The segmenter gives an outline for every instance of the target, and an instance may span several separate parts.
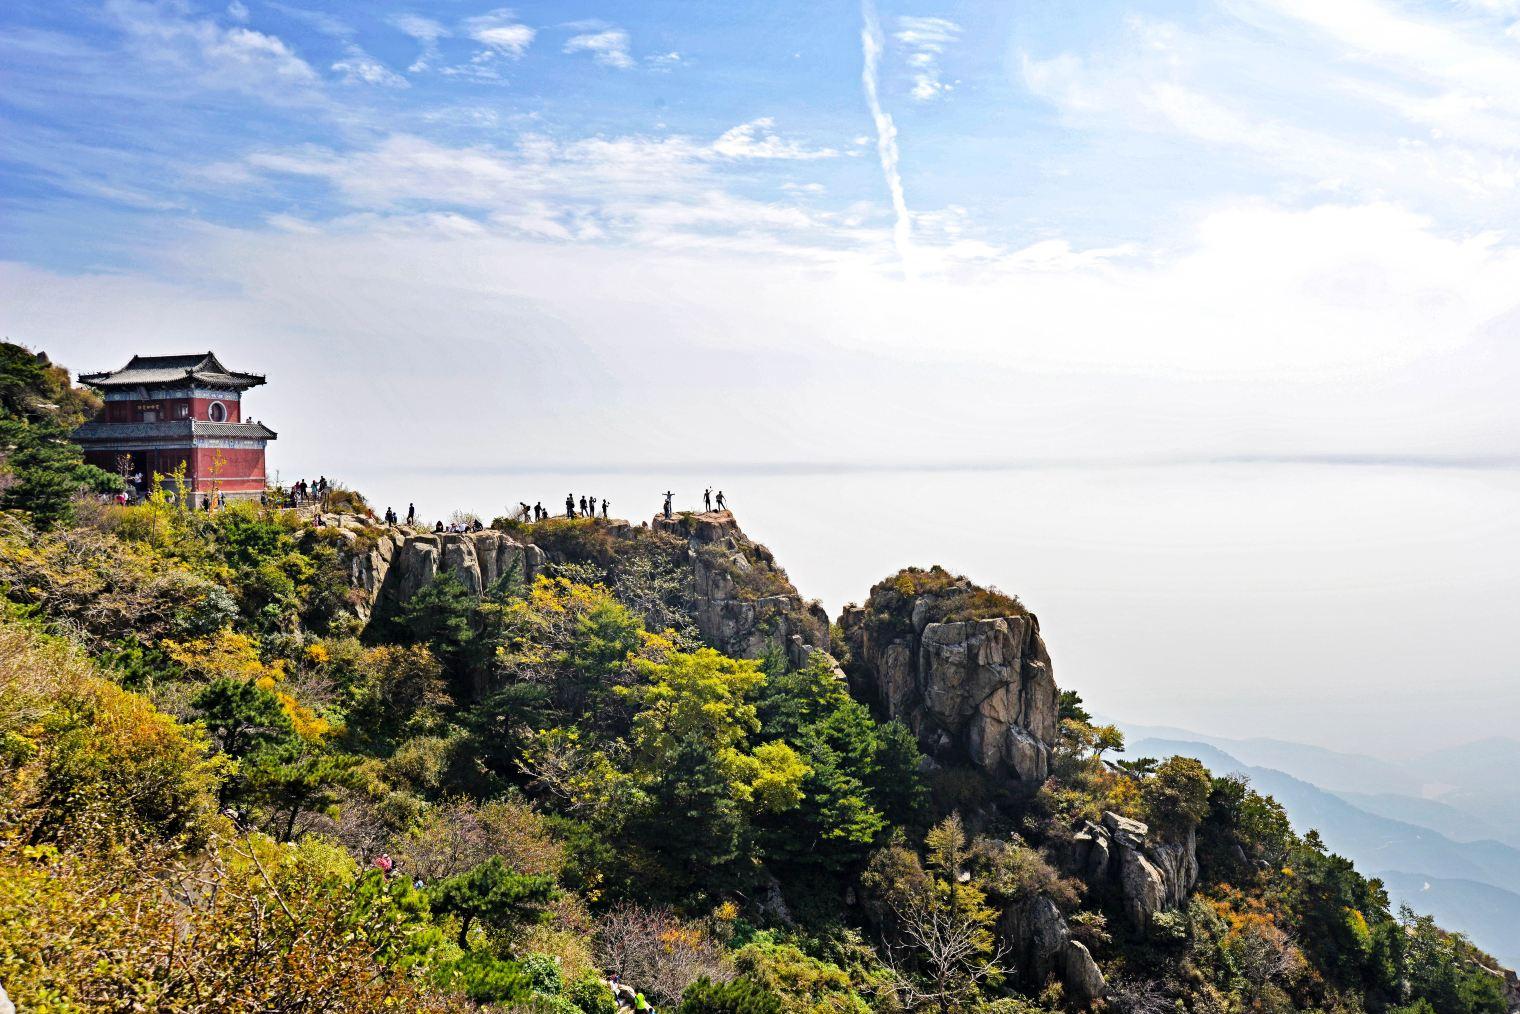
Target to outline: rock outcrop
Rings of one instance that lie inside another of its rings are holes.
[[[1190,831],[1182,842],[1155,841],[1147,824],[1106,811],[1100,824],[1086,822],[1073,838],[1072,862],[1076,871],[1094,888],[1118,890],[1127,919],[1140,931],[1147,929],[1157,913],[1182,906],[1197,882],[1199,874],[1194,834]]]
[[[856,696],[876,702],[887,717],[902,720],[916,733],[925,751],[939,760],[970,763],[991,776],[1038,782],[1048,776],[1050,752],[1057,736],[1058,694],[1037,619],[1014,600],[937,570],[907,571],[874,587],[864,608],[847,607],[841,621],[852,659],[849,674]]]
[[[406,602],[440,573],[453,575],[471,594],[479,595],[513,573],[530,583],[544,568],[544,555],[538,547],[520,542],[501,532],[490,529],[465,533],[438,533],[401,527],[374,527],[348,515],[324,516],[324,527],[310,529],[310,537],[334,539],[340,544],[354,594],[354,610],[366,622],[373,614]]]
[[[728,511],[655,518],[650,527],[635,527],[623,519],[575,521],[574,537],[555,537],[549,542],[553,560],[560,563],[595,563],[613,575],[627,559],[640,554],[657,557],[672,571],[681,575],[678,607],[705,642],[732,656],[756,658],[779,646],[794,666],[804,665],[813,651],[827,651],[830,624],[821,603],[804,601],[765,547],[748,539]],[[534,537],[568,534],[553,528],[561,519],[550,520],[541,531],[531,525],[513,534],[492,529],[466,533],[443,533],[399,527],[380,527],[351,515],[325,515],[324,526],[310,529],[308,537],[338,541],[354,593],[354,611],[364,620],[403,604],[440,573],[453,574],[470,593],[478,595],[512,573],[529,582],[544,571],[551,557]]]
[[[804,666],[813,651],[828,651],[830,621],[820,602],[804,600],[765,547],[747,539],[728,510],[654,518],[653,530],[684,541],[692,578],[692,613],[703,640],[726,654],[746,658],[760,658],[774,646],[782,648],[792,666]]]
[[[1072,937],[1066,921],[1053,901],[1042,894],[1011,906],[1006,911],[999,927],[1001,937],[1008,950],[1010,961],[1028,987],[1037,991],[1054,975],[1060,978],[1073,1002],[1080,1006],[1089,1006],[1104,995],[1106,984],[1103,974],[1086,946]]]

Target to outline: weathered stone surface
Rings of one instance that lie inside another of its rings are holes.
[[[945,760],[963,760],[990,774],[1025,781],[1042,781],[1049,773],[1050,752],[1057,735],[1058,694],[1036,618],[1027,614],[933,623],[935,596],[925,594],[909,601],[878,584],[866,609],[847,608],[840,621],[855,661],[851,676],[857,696],[877,701],[887,717],[904,721],[918,736],[922,746]]]
[[[1105,977],[1087,947],[1079,941],[1067,940],[1064,951],[1063,980],[1071,999],[1080,1006],[1088,1006],[1104,996],[1107,987]]]
[[[1046,896],[1037,896],[1012,906],[1006,911],[999,927],[1003,943],[1008,950],[1010,962],[1027,988],[1037,992],[1053,976],[1058,976],[1065,985],[1072,1000],[1080,1006],[1088,1006],[1103,996],[1106,986],[1103,974],[1085,946],[1071,938],[1069,927],[1055,903]]]
[[[1184,841],[1176,842],[1151,842],[1145,852],[1152,865],[1160,872],[1163,883],[1163,906],[1168,909],[1183,906],[1198,880],[1199,873],[1194,832],[1189,831]]]
[[[366,621],[381,604],[394,607],[407,601],[442,572],[454,576],[472,595],[479,595],[513,572],[530,582],[544,567],[544,554],[538,547],[521,544],[505,533],[492,530],[464,533],[438,533],[399,527],[361,527],[345,515],[327,522],[339,544],[348,572],[350,586],[356,591],[355,610]]]
[[[1088,883],[1096,887],[1111,885],[1119,890],[1126,916],[1133,926],[1144,932],[1157,912],[1183,906],[1196,884],[1199,876],[1194,833],[1190,832],[1182,841],[1156,841],[1145,823],[1111,812],[1105,812],[1102,826],[1086,821],[1072,839],[1072,866]]]
[[[792,666],[803,666],[815,650],[828,652],[830,620],[820,603],[805,601],[771,558],[769,551],[746,538],[729,511],[654,517],[653,529],[687,540],[694,590],[693,615],[703,639],[728,655],[757,659],[775,647],[782,648]],[[756,594],[754,588],[771,590],[773,594]]]
[[[805,601],[774,563],[768,550],[746,538],[728,511],[655,520],[652,527],[666,536],[678,536],[685,544],[661,541],[691,573],[689,612],[703,639],[731,656],[757,658],[779,646],[794,666],[804,665],[814,651],[828,649],[830,620],[820,603]],[[514,573],[528,583],[545,570],[546,556],[540,547],[498,530],[445,534],[407,528],[359,526],[329,521],[343,543],[351,586],[358,592],[356,609],[366,621],[378,607],[394,608],[407,601],[440,573],[451,574],[473,595],[480,595]],[[596,522],[618,541],[650,536],[649,529],[637,530],[626,521],[615,519]],[[755,587],[775,593],[755,595]]]
[[[1112,811],[1106,811],[1102,817],[1104,826],[1119,844],[1129,848],[1138,848],[1143,847],[1149,833],[1149,827],[1144,822],[1125,817]]]
[[[1138,850],[1122,846],[1119,851],[1119,862],[1124,908],[1126,915],[1134,926],[1144,928],[1149,926],[1152,916],[1163,910],[1167,896],[1166,884],[1161,871]]]

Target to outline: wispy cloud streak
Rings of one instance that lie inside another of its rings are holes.
[[[911,216],[906,203],[899,166],[899,153],[896,128],[892,117],[883,110],[878,93],[879,63],[885,45],[873,0],[862,0],[862,39],[863,62],[862,81],[868,107],[874,122],[877,139],[877,149],[886,183],[890,193],[895,216],[893,240],[906,275],[913,277],[912,234]]]

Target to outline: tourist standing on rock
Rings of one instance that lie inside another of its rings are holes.
[[[704,509],[709,512],[712,510],[712,488],[708,487],[704,492]]]
[[[726,510],[725,499],[723,492],[721,490],[717,492],[716,501],[719,512],[720,511]]]
[[[587,510],[587,499],[584,495],[580,497],[579,502],[580,516],[585,517]]]
[[[663,509],[664,517],[669,521],[673,515],[673,508],[672,504],[673,496],[673,491],[666,491],[664,495],[664,502]]]
[[[566,518],[575,518],[575,503],[573,494],[567,494],[565,503],[566,509]]]
[[[603,498],[601,502],[601,509],[602,517],[605,521],[608,517],[609,502],[607,499]]]
[[[408,508],[408,512],[406,520],[406,524],[410,527],[415,526],[416,516],[415,503],[409,503]]]

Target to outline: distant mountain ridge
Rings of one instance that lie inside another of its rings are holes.
[[[1176,754],[1195,757],[1217,774],[1236,773],[1246,776],[1254,788],[1279,800],[1298,832],[1317,829],[1329,848],[1346,856],[1370,874],[1383,878],[1394,901],[1436,916],[1445,926],[1468,934],[1478,944],[1509,965],[1520,961],[1520,939],[1514,931],[1520,924],[1520,850],[1498,841],[1460,842],[1427,827],[1374,814],[1313,783],[1273,768],[1248,764],[1212,744],[1196,740],[1160,738],[1133,734],[1144,727],[1129,727],[1125,755],[1163,758]],[[1484,899],[1480,906],[1468,904],[1475,896]]]
[[[1413,755],[1403,763],[1301,743],[1268,738],[1233,739],[1176,727],[1138,725],[1117,721],[1131,741],[1148,738],[1208,744],[1249,765],[1277,770],[1333,793],[1370,813],[1425,827],[1456,841],[1496,840],[1520,849],[1520,785],[1511,774],[1520,768],[1520,741],[1495,737],[1470,744]]]

